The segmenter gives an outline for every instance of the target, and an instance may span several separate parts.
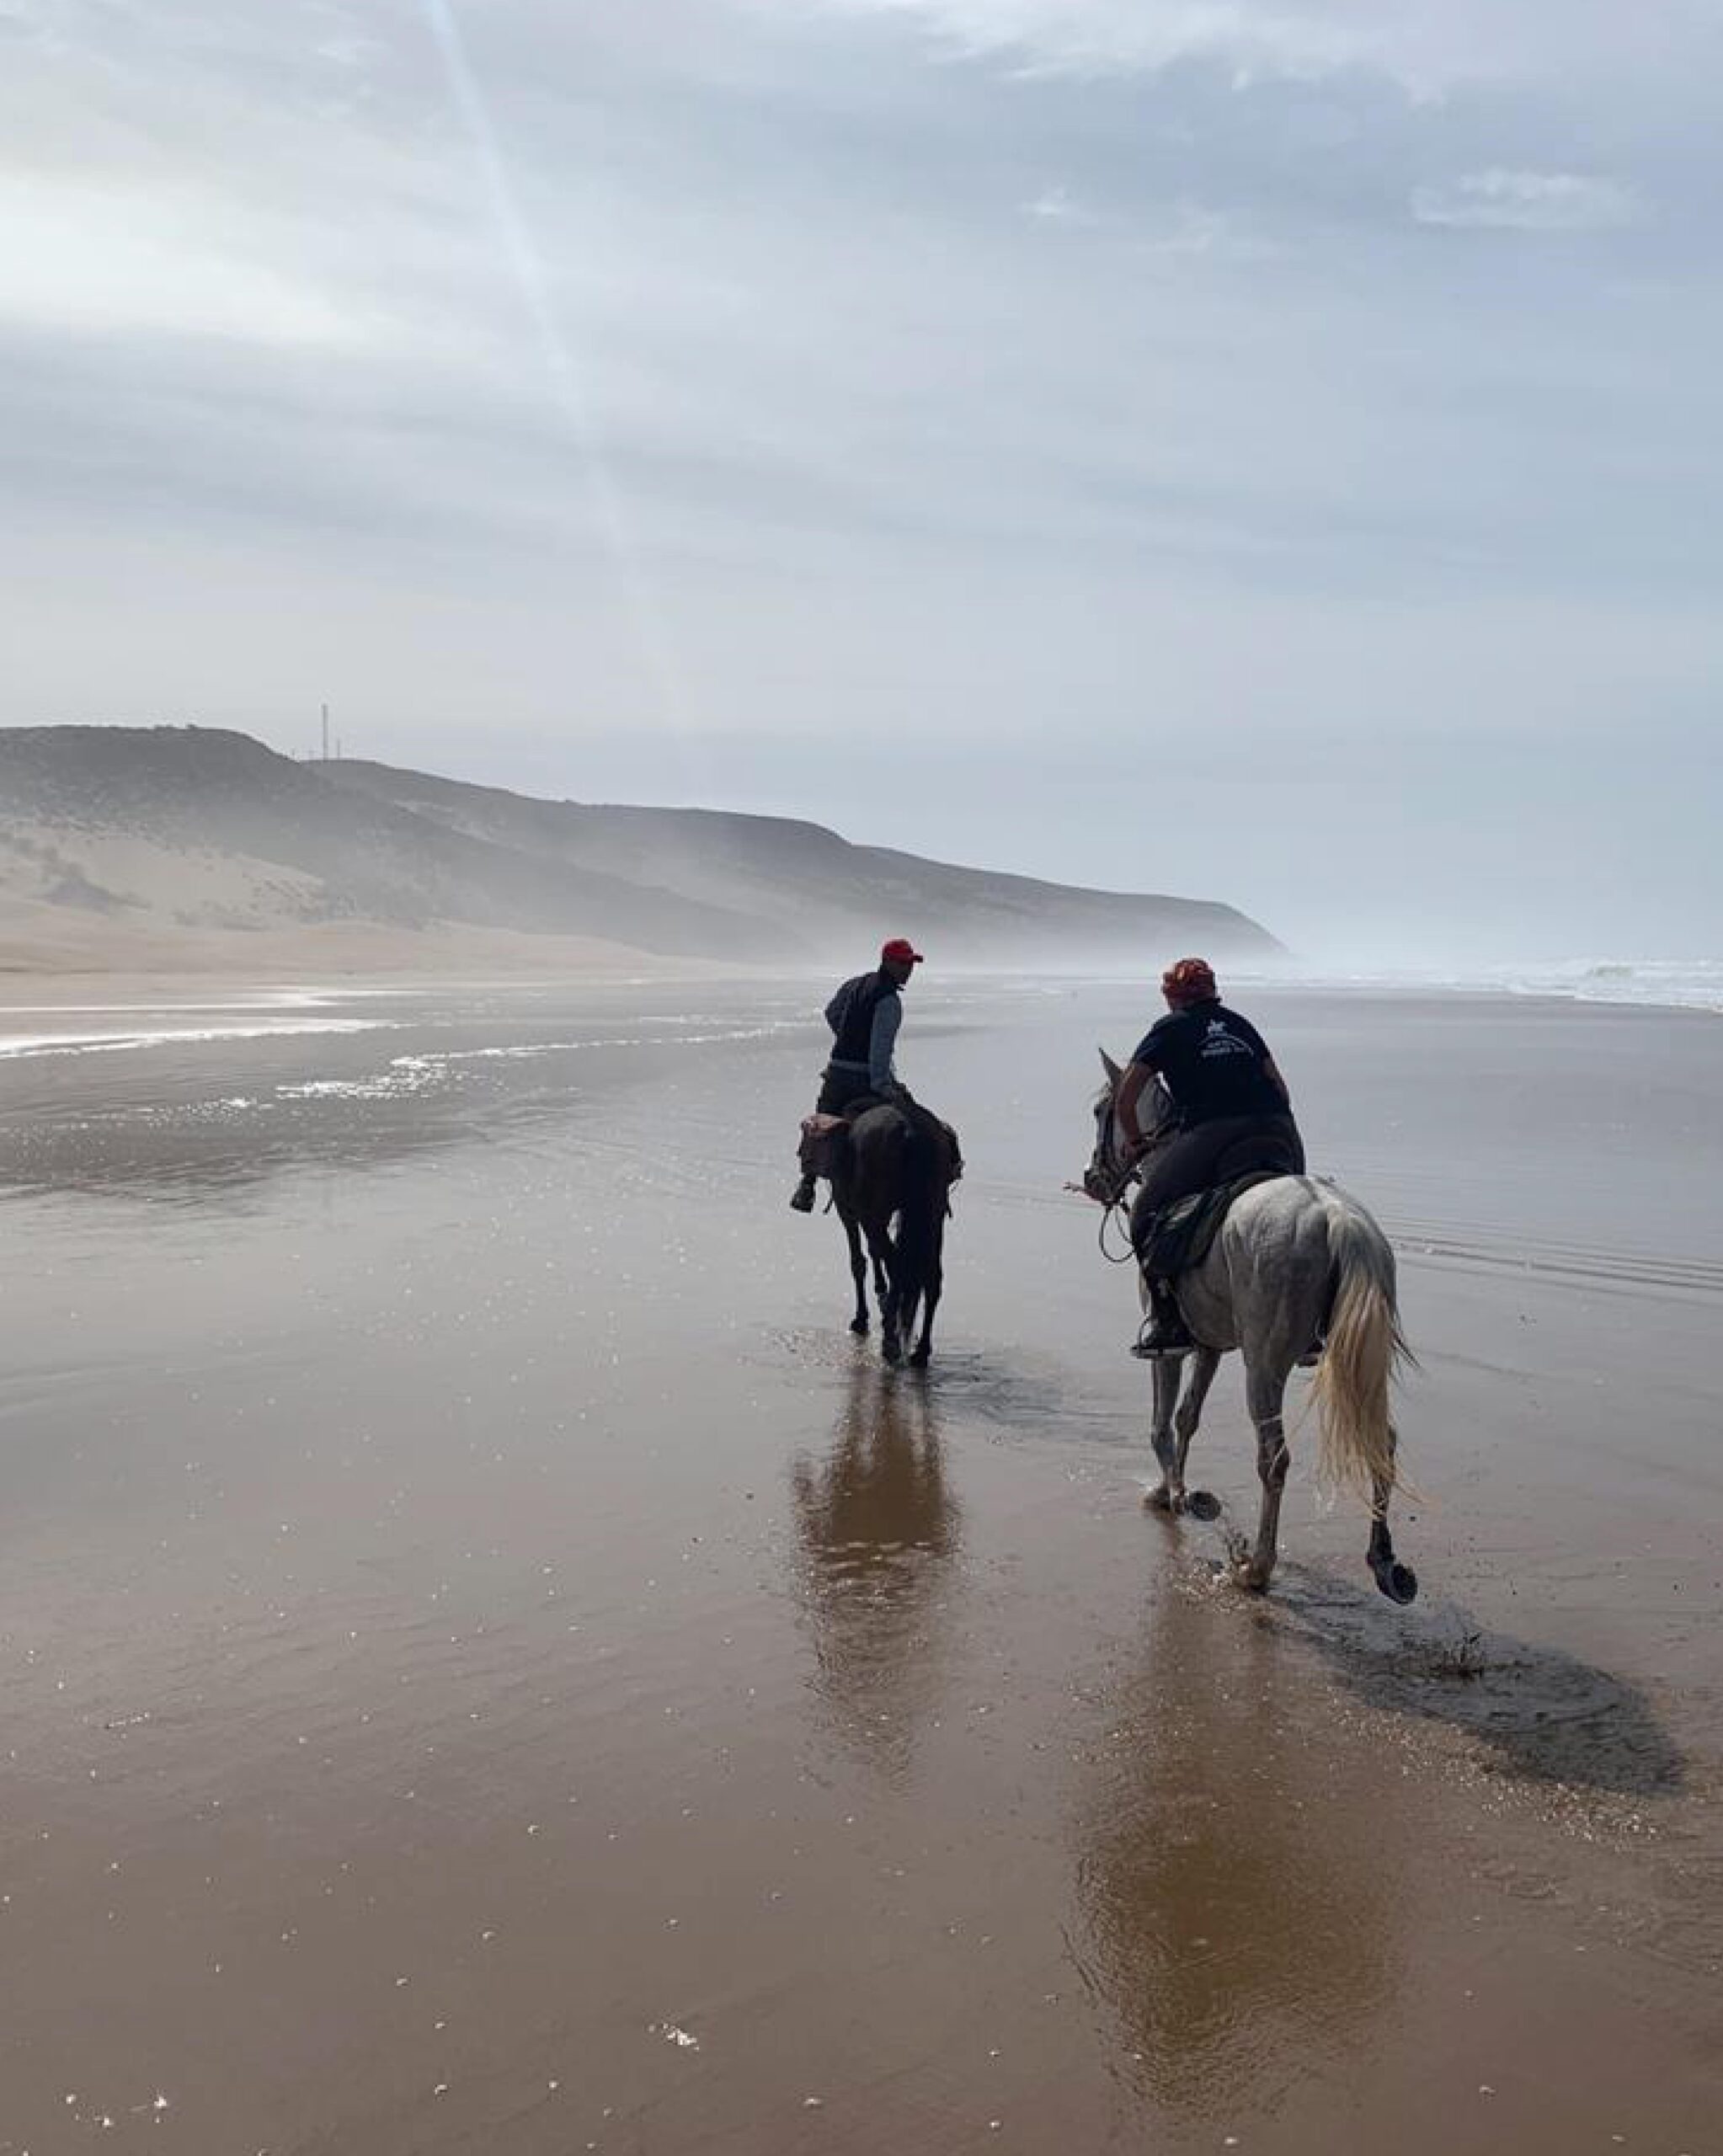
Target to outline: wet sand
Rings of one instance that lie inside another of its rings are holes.
[[[1096,1253],[1094,1214],[1058,1188],[1086,1156],[1096,1039],[1128,1048],[1137,1009],[1123,990],[919,990],[903,1043],[906,1075],[963,1125],[966,1153],[934,1370],[888,1374],[844,1332],[846,1284],[835,1224],[787,1213],[792,1142],[819,1049],[803,988],[431,993],[295,1007],[350,1027],[1,1057],[1,1652],[8,1702],[0,1840],[0,2151],[545,2152],[1100,2150],[1710,2151],[1722,2114],[1723,1470],[1713,1356],[1723,1297],[1723,1020],[1534,1002],[1246,997],[1294,1081],[1316,1165],[1339,1173],[1395,1234],[1422,1374],[1406,1390],[1401,1545],[1425,1588],[1411,1612],[1374,1595],[1354,1513],[1323,1508],[1299,1459],[1274,1594],[1255,1602],[1217,1581],[1221,1529],[1146,1516],[1145,1374],[1126,1358],[1134,1297]],[[1255,1481],[1235,1374],[1226,1374],[1192,1455],[1196,1477],[1248,1520]],[[7,1017],[0,1036],[101,1030],[115,1019]]]

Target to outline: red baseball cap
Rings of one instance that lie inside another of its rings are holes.
[[[923,954],[917,952],[907,939],[899,937],[888,940],[882,947],[881,954],[882,962],[894,962],[915,964],[923,963]]]

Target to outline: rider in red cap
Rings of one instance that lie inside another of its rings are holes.
[[[1250,1022],[1222,1004],[1214,970],[1206,960],[1192,957],[1177,962],[1165,972],[1160,985],[1169,1011],[1145,1034],[1119,1081],[1114,1102],[1119,1140],[1132,1157],[1146,1150],[1135,1113],[1139,1099],[1158,1075],[1178,1112],[1176,1136],[1157,1150],[1147,1167],[1132,1214],[1132,1240],[1140,1253],[1149,1246],[1157,1213],[1182,1198],[1214,1187],[1259,1168],[1299,1175],[1304,1171],[1304,1146],[1291,1111],[1289,1091],[1263,1039]],[[1193,1345],[1170,1282],[1149,1278],[1153,1327],[1134,1351],[1147,1358],[1185,1353]]]
[[[844,982],[828,1004],[824,1014],[835,1039],[815,1110],[820,1115],[840,1115],[852,1102],[866,1096],[889,1102],[907,1098],[894,1074],[894,1049],[902,1016],[900,994],[923,957],[907,939],[894,937],[883,943],[878,968]],[[815,1203],[815,1177],[804,1172],[790,1201],[792,1210],[811,1214]]]

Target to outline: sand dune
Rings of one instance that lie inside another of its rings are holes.
[[[411,971],[445,969],[480,955],[509,972],[663,961],[790,966],[847,959],[887,924],[910,927],[947,961],[1012,965],[1111,954],[1139,963],[1144,949],[1198,942],[1225,956],[1278,951],[1269,934],[1229,907],[1204,901],[1087,891],[858,846],[813,824],[706,812],[550,803],[371,764],[301,765],[237,733],[200,728],[46,728],[0,730],[0,967],[31,972],[85,967],[300,969],[324,946],[344,964]]]

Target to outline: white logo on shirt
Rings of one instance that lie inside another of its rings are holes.
[[[1250,1044],[1230,1033],[1224,1019],[1215,1018],[1208,1022],[1205,1040],[1199,1052],[1202,1059],[1219,1059],[1240,1054],[1249,1055],[1252,1053]]]

